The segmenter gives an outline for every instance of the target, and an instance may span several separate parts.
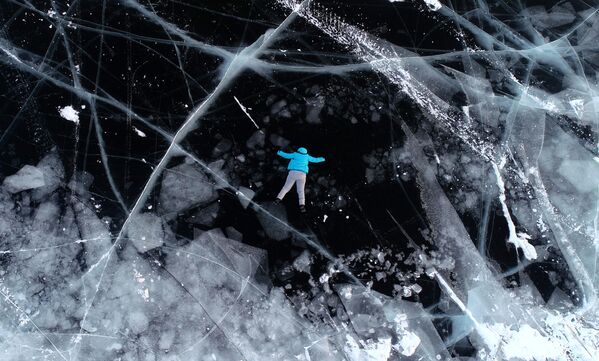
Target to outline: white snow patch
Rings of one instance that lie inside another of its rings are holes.
[[[146,134],[140,130],[135,127],[133,127],[134,131],[136,132],[138,136],[142,137],[146,137]]]
[[[424,0],[424,1],[429,8],[430,10],[435,11],[439,10],[442,6],[442,4],[437,0]]]
[[[58,107],[60,116],[65,119],[73,122],[77,124],[79,123],[79,111],[76,110],[70,105],[61,108],[59,108]]]
[[[518,330],[511,330],[507,325],[501,324],[490,325],[490,328],[502,336],[502,343],[501,350],[503,355],[503,359],[508,360],[514,359],[531,361],[542,360],[562,360],[567,359],[565,352],[558,343],[548,337],[544,336],[527,324],[522,325]]]
[[[494,170],[497,179],[497,183],[499,190],[499,197],[503,213],[508,225],[509,232],[508,243],[511,243],[515,246],[523,251],[525,257],[530,260],[537,258],[537,253],[533,245],[527,242],[531,237],[525,233],[517,232],[506,203],[505,186],[501,176],[499,167],[496,163],[492,162],[492,166]]]
[[[462,110],[466,117],[466,118],[470,118],[469,106],[462,106]]]

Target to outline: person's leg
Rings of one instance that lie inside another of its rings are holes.
[[[305,190],[306,178],[306,174],[302,172],[299,172],[296,182],[296,186],[298,197],[299,205],[304,207],[305,203]]]
[[[295,178],[293,176],[291,172],[289,172],[284,185],[281,190],[277,196],[277,199],[282,200],[286,194],[290,191],[293,186],[295,182]]]

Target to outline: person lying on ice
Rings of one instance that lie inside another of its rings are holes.
[[[302,213],[306,213],[305,202],[305,191],[306,177],[309,171],[308,166],[309,163],[318,163],[326,161],[323,157],[313,157],[309,155],[306,148],[300,147],[295,153],[287,153],[280,150],[276,154],[286,159],[291,159],[287,167],[289,171],[284,185],[276,198],[275,203],[280,203],[286,194],[290,191],[295,183],[298,196],[300,209]]]

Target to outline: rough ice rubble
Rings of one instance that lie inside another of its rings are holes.
[[[220,359],[234,359],[240,355],[247,359],[289,360],[345,359],[335,348],[341,346],[352,352],[359,361],[365,353],[377,360],[391,352],[391,336],[377,341],[334,331],[327,326],[314,326],[299,318],[277,289],[273,289],[265,282],[267,269],[265,252],[230,239],[218,230],[202,232],[192,242],[180,247],[165,246],[160,238],[166,224],[155,214],[143,213],[131,222],[126,241],[119,247],[118,256],[110,256],[111,242],[107,224],[96,217],[92,206],[85,199],[87,187],[72,185],[82,199],[66,205],[65,217],[59,222],[62,204],[56,198],[31,206],[36,209],[32,223],[35,229],[28,229],[28,219],[15,220],[12,207],[3,207],[3,219],[21,230],[13,229],[13,234],[26,236],[30,240],[20,249],[15,249],[15,242],[3,242],[3,247],[11,247],[11,265],[2,276],[2,286],[13,299],[12,311],[21,320],[11,332],[17,336],[2,344],[1,351],[6,360],[34,357],[43,349],[48,359],[57,360],[65,353],[77,358],[112,359],[116,357],[169,359],[170,355],[181,357],[203,354]],[[47,282],[33,284],[30,290],[17,285],[23,276],[32,279],[43,274]],[[140,255],[152,248],[160,248],[165,257],[161,259]],[[158,349],[138,348],[136,340],[158,345]],[[369,317],[368,311],[356,309],[353,313],[358,317]],[[401,352],[415,352],[411,335],[412,348],[404,342]],[[82,251],[85,259],[84,268],[75,260]],[[43,330],[52,329],[57,332],[39,334],[32,325]],[[30,346],[25,350],[15,350],[13,343]],[[56,348],[43,348],[48,339]],[[4,204],[11,204],[11,197],[4,197]],[[53,248],[52,242],[64,242]],[[353,340],[353,345],[345,344],[348,339]],[[17,289],[24,293],[13,294]]]
[[[43,247],[13,250],[15,254],[27,255],[21,263],[12,259],[11,268],[3,275],[2,284],[8,290],[19,289],[18,280],[29,275],[17,269],[39,272],[46,275],[64,263],[71,266],[55,276],[53,285],[62,286],[50,289],[48,284],[36,284],[30,292],[52,293],[40,305],[32,294],[15,297],[12,311],[19,315],[21,309],[31,310],[31,322],[21,321],[20,327],[35,326],[61,331],[46,335],[57,347],[44,351],[49,359],[60,359],[60,353],[66,353],[79,358],[111,359],[119,355],[133,359],[151,357],[167,360],[170,354],[182,357],[200,354],[213,355],[218,359],[233,359],[241,354],[247,359],[291,360],[342,359],[362,360],[368,358],[375,360],[385,359],[395,352],[405,355],[422,354],[439,356],[444,350],[424,312],[409,308],[409,303],[396,305],[394,301],[363,288],[354,289],[352,297],[344,301],[350,320],[359,333],[334,331],[330,326],[309,324],[300,319],[278,290],[271,288],[263,275],[267,269],[265,252],[230,239],[218,230],[202,232],[192,242],[180,247],[162,246],[142,237],[160,235],[161,219],[153,214],[142,214],[132,221],[125,243],[119,247],[118,257],[109,257],[111,246],[107,224],[97,218],[89,202],[74,200],[72,206],[67,206],[67,223],[54,223],[59,214],[60,203],[55,199],[39,205],[33,222],[40,227],[38,236],[26,229],[21,231],[44,246],[48,244],[48,232],[58,232],[56,240],[73,239],[51,251]],[[8,360],[36,355],[44,340],[33,331],[10,340],[31,347],[30,351],[17,351],[9,344],[3,344],[2,351]],[[148,246],[161,248],[164,258],[142,257],[140,253],[148,251]],[[137,338],[159,346],[158,350],[139,348],[136,343]],[[75,260],[81,251],[85,253],[86,267],[81,269]],[[82,197],[86,195],[86,186],[72,186]],[[385,319],[395,327],[381,327],[380,321]],[[74,335],[67,331],[77,327],[82,332]],[[2,219],[12,220],[10,211]],[[397,317],[398,312],[411,315],[407,317]],[[337,351],[338,346],[345,350],[345,356]],[[69,308],[54,308],[59,304]],[[65,297],[65,291],[73,298]],[[84,240],[75,237],[80,234]]]
[[[173,309],[170,318],[159,318],[160,308],[187,299],[176,281],[152,268],[148,262],[138,257],[133,246],[125,246],[119,259],[111,259],[109,265],[102,271],[103,256],[108,249],[106,243],[98,248],[108,234],[104,224],[98,220],[85,204],[78,203],[73,206],[75,212],[58,224],[53,221],[58,217],[58,205],[50,202],[40,204],[33,221],[36,226],[32,231],[25,228],[21,230],[13,229],[12,235],[28,235],[29,242],[22,245],[29,251],[12,250],[10,267],[2,273],[2,286],[9,290],[20,290],[18,294],[13,294],[15,304],[31,313],[31,322],[25,322],[20,326],[26,328],[34,324],[39,328],[64,330],[64,337],[54,333],[49,338],[64,353],[69,344],[70,354],[85,358],[97,357],[97,351],[103,350],[104,359],[112,359],[111,355],[124,354],[134,358],[141,357],[134,344],[122,337],[121,332],[130,336],[147,334],[148,341],[160,344],[167,352],[192,346],[198,338],[186,338],[193,334],[192,328],[198,329],[200,336],[206,332],[199,325],[212,326],[206,319],[190,317],[185,313],[196,314],[203,311],[192,308],[185,312],[188,302],[179,302],[180,313]],[[236,250],[238,242],[232,242],[226,255],[213,254],[204,249],[196,255],[217,265],[210,273],[216,275],[228,268],[234,277],[228,285],[234,289],[244,284],[244,277],[250,277],[263,262],[263,253],[248,249]],[[36,355],[44,340],[32,329],[30,334],[25,333],[8,341],[31,346],[30,351],[17,351],[7,343],[2,344],[3,359],[9,360]],[[37,273],[47,278],[44,284],[37,283],[29,290],[18,286],[18,280],[22,277],[33,279]],[[68,331],[77,325],[72,322],[82,318],[81,327],[90,334],[70,341],[71,337]],[[82,248],[86,250],[88,269],[86,273],[81,272],[75,258]],[[9,208],[2,208],[6,210],[3,219],[13,223],[12,227],[26,227],[29,222],[19,222],[12,218]],[[224,252],[226,239],[218,239],[218,244],[211,243],[212,252]],[[180,277],[188,271],[183,260],[181,266],[169,270]],[[182,325],[186,325],[185,335],[173,340],[174,332]],[[159,319],[165,333],[153,331],[152,323]],[[74,240],[56,248],[47,249],[53,242],[64,241],[70,238]],[[60,359],[58,350],[47,350],[48,359]],[[79,232],[85,237],[90,237],[88,244],[74,238]],[[224,278],[211,278],[211,284],[223,286]],[[105,283],[98,291],[95,287],[102,274]],[[3,242],[3,247],[16,247],[16,243]],[[115,336],[104,338],[96,338],[95,333]],[[210,238],[200,238],[207,248]],[[36,294],[41,291],[45,296],[38,301]],[[236,351],[224,350],[223,357]],[[189,282],[188,289],[195,291],[200,290],[192,288],[193,282]],[[205,297],[214,296],[214,292],[208,292]],[[183,248],[183,257],[190,258]],[[75,298],[81,298],[83,302],[79,304]],[[173,249],[173,258],[179,252]],[[270,302],[269,307],[274,308],[274,302]],[[130,312],[130,307],[136,308],[135,312]],[[63,293],[72,294],[73,299]],[[202,301],[211,304],[207,298]],[[11,202],[8,198],[2,202]],[[178,314],[185,316],[179,319]],[[36,235],[38,226],[40,233]]]
[[[39,200],[56,189],[64,176],[64,168],[57,153],[54,150],[39,161],[36,166],[30,165],[25,165],[15,174],[7,176],[3,181],[2,185],[7,192],[11,193],[17,193],[26,190],[33,190],[31,195],[35,200]]]
[[[60,349],[64,350],[58,340],[53,340],[46,335],[47,330],[54,329],[69,330],[77,326],[74,320],[83,317],[85,302],[80,302],[82,279],[83,275],[77,261],[78,254],[84,249],[88,250],[87,259],[91,261],[96,254],[94,250],[106,249],[107,232],[102,232],[103,224],[91,213],[81,209],[89,210],[89,204],[85,205],[74,199],[71,204],[62,206],[54,199],[48,199],[49,192],[37,203],[31,202],[32,216],[21,208],[21,215],[12,205],[14,201],[3,193],[2,206],[5,231],[10,230],[10,237],[3,236],[1,240],[2,249],[9,252],[2,271],[1,282],[4,294],[13,300],[3,306],[14,317],[24,320],[17,325],[12,324],[13,317],[2,326],[13,329],[13,336],[5,341],[1,350],[4,359],[10,360],[25,357],[36,357],[45,344],[52,343],[53,347],[44,352],[51,359],[59,359]],[[26,346],[20,351],[13,348],[13,344]],[[23,283],[22,279],[37,280],[37,282]]]
[[[445,360],[449,358],[442,341],[436,333],[429,317],[421,307],[414,303],[392,299],[365,288],[348,285],[336,285],[335,288],[341,296],[341,300],[347,312],[349,319],[356,334],[370,340],[361,354],[364,358],[373,357],[383,360],[389,358],[407,356],[415,358]],[[354,342],[348,338],[348,343],[351,350]]]

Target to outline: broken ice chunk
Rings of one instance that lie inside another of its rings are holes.
[[[271,108],[271,115],[279,114],[280,115],[285,117],[289,117],[290,115],[289,111],[286,108],[287,104],[286,100],[283,99],[275,103]]]
[[[565,179],[580,193],[589,193],[596,190],[599,178],[599,167],[585,159],[579,160],[568,158],[561,162],[557,168],[557,173]]]
[[[229,226],[230,227],[226,227],[225,230],[227,237],[238,242],[241,242],[243,238],[243,234],[233,227]]]
[[[243,208],[246,209],[249,205],[251,201],[255,194],[256,193],[252,190],[248,188],[242,186],[241,188],[240,186],[236,194]]]
[[[415,333],[411,332],[406,332],[399,341],[398,345],[401,353],[406,356],[410,356],[414,354],[417,348],[421,344],[421,340]]]
[[[416,294],[420,293],[423,289],[422,288],[419,284],[415,284],[411,286],[411,288]]]
[[[162,181],[159,199],[160,203],[160,209],[166,214],[173,217],[179,212],[197,205],[201,205],[213,201],[217,196],[213,184],[209,180],[205,173],[196,166],[184,163],[175,167],[168,169]]]
[[[369,361],[388,360],[391,354],[391,338],[389,337],[382,338],[376,341],[374,340],[368,340],[359,342],[349,335],[346,335],[346,343],[344,346],[344,354],[347,355],[348,359],[354,361],[362,360],[365,361]]]
[[[200,224],[206,226],[212,226],[214,222],[218,216],[219,208],[219,202],[215,202],[199,210],[194,214],[187,219],[188,222],[195,224]]]
[[[271,204],[267,204],[263,206],[264,210],[257,213],[257,217],[268,237],[280,241],[290,236],[289,228],[286,224],[287,220],[287,215],[284,207]]]
[[[35,189],[32,193],[32,198],[35,200],[39,200],[56,190],[64,180],[65,173],[63,164],[56,150],[54,149],[39,162],[36,167],[43,173],[44,182],[44,186]]]
[[[322,96],[318,96],[313,98],[307,99],[306,120],[308,123],[315,124],[321,124],[320,114],[325,104],[325,98]]]
[[[200,246],[204,255],[238,273],[242,277],[255,276],[257,271],[267,269],[266,257],[266,252],[262,250],[225,237],[224,233],[219,229],[214,229],[200,233],[195,239],[195,246]],[[233,285],[237,285],[238,280],[232,280]],[[212,275],[217,278],[216,274]]]
[[[221,156],[226,153],[232,148],[233,144],[231,140],[224,138],[215,146],[212,153],[214,157],[218,157]]]
[[[210,163],[207,165],[210,170],[210,175],[215,182],[216,189],[220,189],[227,188],[228,184],[226,171],[223,168],[226,162],[222,159],[220,159]]]
[[[132,219],[127,229],[128,238],[134,245],[138,252],[142,253],[155,248],[159,247],[163,244],[164,234],[162,219],[157,216],[153,213],[144,213],[136,216]]]
[[[293,262],[293,267],[296,269],[301,272],[309,273],[310,272],[311,262],[312,264],[311,256],[308,250],[304,250]]]
[[[575,113],[577,117],[581,118],[583,116],[584,112],[584,100],[582,99],[574,99],[569,102]]]
[[[3,184],[6,190],[11,193],[17,193],[25,190],[38,188],[45,185],[43,173],[40,169],[30,165],[26,165],[15,174],[5,178]]]
[[[265,135],[264,133],[260,131],[255,131],[246,142],[246,146],[251,149],[254,149],[259,147],[263,147],[265,143]]]
[[[276,134],[271,134],[271,135],[269,138],[270,142],[274,145],[280,148],[284,148],[288,146],[290,143],[290,141],[283,137]]]

